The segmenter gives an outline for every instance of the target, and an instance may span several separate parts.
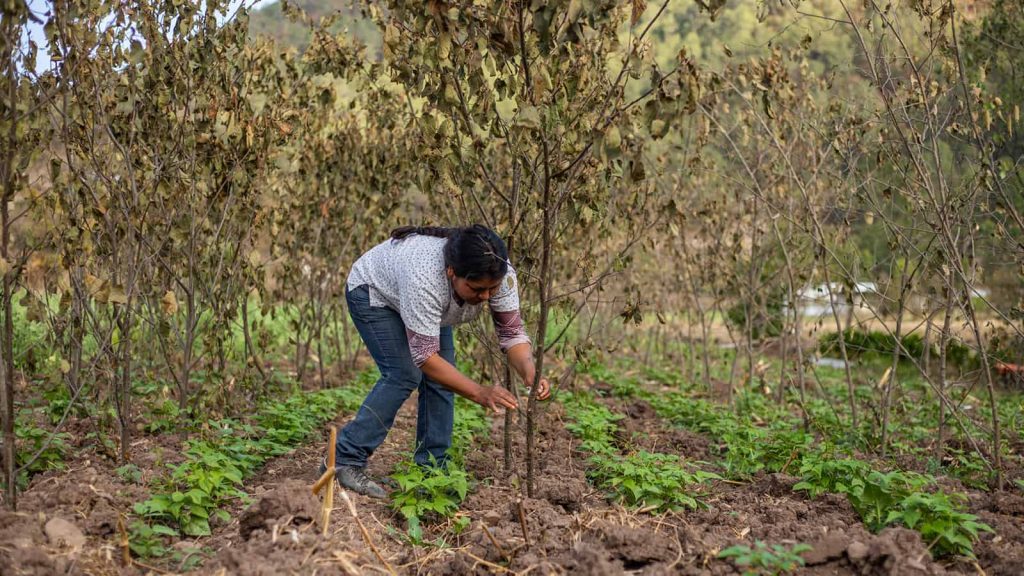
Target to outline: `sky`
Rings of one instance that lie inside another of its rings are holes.
[[[36,72],[42,72],[50,69],[51,62],[46,48],[47,43],[42,24],[30,21],[22,41],[25,46],[29,40],[35,41],[39,48],[36,66]],[[41,22],[45,23],[49,15],[53,3],[49,0],[28,0],[27,3],[30,9]],[[231,0],[229,14],[233,13],[243,2],[251,9],[264,7],[274,3],[278,0]]]

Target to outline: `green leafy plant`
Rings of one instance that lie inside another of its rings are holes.
[[[415,545],[422,545],[426,543],[423,539],[422,522],[430,520],[451,518],[455,516],[461,503],[469,492],[470,476],[464,467],[464,455],[473,444],[475,435],[488,428],[489,422],[482,407],[459,398],[456,402],[456,409],[452,443],[444,466],[420,466],[409,460],[399,463],[391,478],[399,485],[391,494],[391,507],[400,512],[407,521],[407,535]],[[451,525],[453,531],[458,534],[468,526],[469,519],[465,517],[456,517]]]
[[[991,473],[977,454],[953,448],[947,448],[947,454],[950,459],[946,469],[967,486],[977,489],[986,490],[990,479]]]
[[[115,469],[116,473],[121,480],[127,483],[136,484],[140,483],[142,474],[140,469],[136,465],[129,463]]]
[[[572,434],[581,440],[581,450],[592,453],[614,453],[613,435],[617,428],[617,422],[622,420],[623,416],[614,414],[608,409],[580,396],[574,396],[564,402],[571,421],[565,425]]]
[[[955,554],[973,557],[973,544],[978,538],[980,532],[994,532],[990,526],[978,521],[978,517],[960,510],[967,498],[961,494],[946,494],[940,491],[933,493],[914,493],[903,499],[895,510],[890,511],[885,520],[885,524],[900,523],[921,533],[923,539],[936,556]]]
[[[164,544],[164,537],[178,537],[177,531],[160,524],[149,524],[143,521],[137,520],[131,523],[128,529],[129,535],[129,547],[132,553],[138,557],[144,558],[163,557],[169,550]]]
[[[370,380],[361,376],[353,386],[307,393],[298,392],[280,401],[267,402],[260,406],[252,424],[226,419],[208,422],[204,432],[207,438],[190,442],[185,449],[185,461],[172,468],[172,474],[158,483],[159,491],[148,499],[135,505],[134,512],[163,528],[157,534],[180,532],[191,537],[211,534],[210,521],[214,517],[226,522],[231,518],[221,507],[227,501],[247,497],[241,489],[243,479],[269,458],[285,453],[309,436],[320,424],[334,416],[340,406],[351,406],[354,398],[363,394]]]
[[[612,454],[598,453],[588,460],[592,467],[586,472],[595,485],[610,491],[613,497],[630,505],[645,507],[660,511],[684,508],[695,509],[700,505],[700,494],[694,488],[712,479],[721,478],[715,474],[698,470],[691,471],[684,468],[677,456],[642,451],[624,457]]]
[[[762,541],[756,541],[753,548],[745,545],[736,545],[725,549],[720,552],[718,558],[729,559],[738,567],[744,569],[743,576],[770,575],[777,575],[791,572],[804,565],[804,561],[800,553],[811,550],[811,546],[804,544],[797,544],[789,548],[778,544],[768,545]]]
[[[391,507],[400,512],[407,522],[409,535],[416,542],[422,541],[422,533],[421,522],[434,516],[438,518],[448,518],[454,515],[459,505],[465,499],[469,486],[469,474],[451,460],[447,466],[420,466],[410,461],[402,461],[391,477],[398,484],[398,488],[391,493]]]
[[[766,429],[741,425],[722,436],[727,449],[723,465],[729,476],[743,478],[763,470],[778,472],[788,465],[798,462],[801,455],[808,451],[813,443],[813,437],[800,430],[781,428]]]
[[[453,426],[452,443],[448,453],[449,460],[453,460],[459,463],[463,463],[466,452],[472,447],[476,435],[488,428],[489,422],[482,407],[476,404],[457,397],[456,402],[455,420]]]
[[[873,331],[867,332],[859,330],[848,329],[843,331],[847,353],[851,357],[865,356],[870,357],[890,357],[895,353],[898,346],[893,335],[879,331]],[[902,345],[900,353],[901,358],[922,358],[924,351],[924,341],[920,334],[908,334],[901,337],[900,341]],[[833,332],[823,335],[819,342],[819,350],[824,354],[836,355],[839,350],[839,333]]]
[[[794,486],[794,490],[807,492],[812,498],[827,492],[845,494],[868,528],[876,532],[889,525],[899,523],[918,531],[936,556],[954,554],[973,555],[973,544],[981,531],[991,531],[990,526],[977,521],[977,517],[962,510],[966,498],[960,494],[949,495],[941,491],[929,493],[924,490],[934,481],[931,477],[910,472],[893,471],[886,473],[873,470],[867,463],[853,459],[832,460],[826,455],[819,454],[804,461],[801,467],[802,480]]]
[[[853,506],[869,529],[876,532],[888,524],[889,513],[897,508],[899,504],[912,494],[921,491],[934,480],[930,477],[910,472],[893,471],[885,473],[873,470],[864,477],[852,477],[845,493]]]
[[[856,459],[834,459],[824,456],[807,457],[802,463],[800,469],[801,481],[794,485],[793,489],[797,491],[806,491],[810,497],[815,498],[824,493],[836,493],[847,494],[851,489],[851,484],[854,480],[867,476],[871,469],[867,463]]]
[[[32,475],[48,470],[62,469],[69,450],[67,443],[71,436],[65,432],[55,432],[35,425],[32,416],[34,411],[25,409],[20,412],[16,421],[15,431],[18,448],[16,459],[16,464],[20,472],[16,482],[20,488],[26,487]]]
[[[164,398],[150,404],[146,414],[142,419],[144,431],[150,434],[157,434],[166,431],[170,431],[174,430],[180,426],[182,421],[181,417],[182,415],[178,403],[170,398]]]

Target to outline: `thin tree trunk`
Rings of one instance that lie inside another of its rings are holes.
[[[115,387],[115,404],[117,411],[119,434],[119,455],[121,464],[126,464],[129,460],[129,453],[131,418],[131,378],[132,368],[131,331],[132,317],[129,305],[125,305],[119,320],[119,328],[122,335],[119,354],[120,360],[119,370],[116,375],[117,383]]]
[[[2,287],[3,326],[0,335],[0,399],[2,406],[3,434],[3,463],[7,505],[12,509],[16,508],[17,500],[15,470],[16,457],[15,434],[13,338],[12,289],[12,270],[3,274]],[[7,139],[9,149],[5,151],[2,172],[4,179],[3,197],[0,201],[0,235],[0,254],[5,262],[9,262],[10,221],[9,206],[15,191],[14,156],[17,145],[16,117],[18,113],[16,105],[18,76],[15,60],[13,42],[7,41],[4,46],[10,46],[10,51],[3,55],[6,66],[6,80],[8,88],[9,133]],[[14,38],[20,27],[17,22],[5,18],[3,34],[8,38]]]
[[[802,318],[798,305],[793,305],[793,311],[796,336],[797,368],[798,385],[800,396],[800,408],[803,416],[804,430],[809,429],[810,423],[806,408],[806,384],[804,370],[804,361],[801,341],[802,325]],[[772,218],[772,225],[779,243],[786,265],[788,298],[790,302],[796,302],[797,294],[797,287],[792,258],[779,228],[777,218]]]
[[[535,346],[535,377],[530,389],[527,411],[526,451],[527,467],[527,495],[533,498],[535,486],[535,440],[537,392],[542,375],[549,306],[548,298],[549,292],[551,267],[553,203],[551,197],[550,160],[546,137],[542,137],[543,163],[544,174],[542,241],[542,259],[539,280],[540,316],[538,322],[538,331]]]
[[[947,277],[944,320],[939,345],[939,376],[938,380],[939,408],[937,439],[934,455],[936,462],[941,463],[945,452],[946,414],[946,404],[943,399],[946,393],[947,367],[947,357],[953,307],[953,290],[951,284],[952,279]]]
[[[897,313],[896,326],[893,335],[893,351],[890,374],[885,383],[882,402],[881,445],[881,454],[884,458],[887,454],[888,434],[888,424],[890,412],[890,405],[893,383],[896,379],[901,349],[902,328],[907,287],[906,272],[904,272],[901,281],[900,293],[897,306]]]
[[[975,292],[966,277],[964,278],[965,298],[967,311],[972,327],[982,364],[982,371],[988,393],[991,413],[993,433],[992,446],[996,476],[997,489],[1002,490],[1004,486],[1004,478],[1001,453],[1001,427],[999,417],[998,404],[996,398],[994,381],[992,377],[988,356],[974,305],[971,296]]]
[[[852,427],[855,432],[858,428],[858,422],[855,393],[855,388],[853,383],[851,370],[845,342],[845,333],[837,310],[827,263],[823,265],[824,278],[829,295],[829,303],[838,334],[838,339],[842,361],[843,361],[848,393]]]

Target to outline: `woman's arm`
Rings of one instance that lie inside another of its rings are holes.
[[[517,409],[517,403],[515,398],[509,391],[499,387],[482,386],[463,374],[454,366],[435,352],[419,368],[431,379],[452,391],[485,407],[495,411],[500,407],[511,409]]]
[[[532,387],[536,374],[536,369],[533,361],[532,348],[531,344],[527,342],[515,345],[508,349],[507,353],[510,366],[517,372],[527,387]],[[539,383],[539,387],[537,391],[537,399],[544,400],[550,396],[550,386],[548,380],[542,377]]]

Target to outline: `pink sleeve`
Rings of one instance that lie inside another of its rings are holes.
[[[414,364],[420,368],[426,360],[440,351],[440,336],[427,336],[406,329],[409,347]]]
[[[526,332],[519,310],[500,312],[492,310],[492,319],[497,333],[500,349],[505,352],[514,346],[523,343],[530,343],[531,341]]]

